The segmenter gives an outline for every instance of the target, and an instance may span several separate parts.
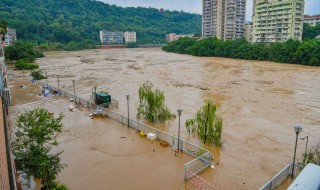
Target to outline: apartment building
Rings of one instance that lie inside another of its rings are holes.
[[[303,25],[304,5],[304,0],[257,0],[255,6],[255,11],[253,19],[253,33],[252,39],[253,43],[260,42],[264,43],[281,42],[285,41],[291,38],[295,40],[302,40]]]
[[[116,32],[108,31],[102,30],[104,31],[100,31],[100,40],[102,44],[120,44],[124,43],[124,32],[120,31],[114,31]]]
[[[135,43],[136,41],[136,32],[132,31],[126,31],[128,32],[124,32],[124,40],[126,44],[129,43]]]
[[[247,40],[245,41],[252,42],[252,34],[253,26],[252,22],[247,22],[246,24],[245,22],[244,31],[244,38]]]
[[[304,15],[304,20],[303,22],[311,25],[312,26],[317,26],[315,25],[320,24],[320,15]]]
[[[203,0],[203,6],[202,29],[202,35],[204,38],[209,37],[216,37],[219,39],[227,40],[231,40],[243,37],[244,33],[245,14],[246,4],[246,0]]]
[[[6,46],[10,46],[11,45],[17,40],[16,29],[7,28],[7,34],[5,36],[5,42]]]

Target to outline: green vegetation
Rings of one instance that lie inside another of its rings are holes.
[[[320,166],[320,143],[318,143],[318,144],[314,146],[310,149],[308,150],[306,154],[303,154],[303,159],[302,163],[299,164],[302,164],[304,166],[308,164],[308,163],[312,163]]]
[[[303,28],[303,37],[302,35],[303,40],[308,40],[315,39],[316,36],[320,34],[320,24],[316,25],[317,26],[312,26],[308,24],[304,23]]]
[[[122,31],[136,31],[139,44],[149,43],[153,44],[158,43],[164,43],[165,34],[173,32],[178,33],[201,33],[201,15],[186,13],[182,11],[166,11],[162,13],[157,9],[152,8],[132,7],[124,8],[112,5],[109,5],[99,1],[85,0],[65,0],[61,1],[53,0],[0,0],[0,16],[10,23],[9,27],[16,28],[18,38],[30,42],[38,44],[48,43],[50,44],[60,42],[58,43],[68,44],[69,49],[75,48],[75,45],[69,43],[73,42],[79,46],[87,40],[86,44],[100,44],[99,35],[99,30]]]
[[[138,44],[133,42],[129,43],[127,45],[128,48],[138,48]]]
[[[27,59],[20,59],[20,61],[19,59],[15,65],[15,68],[19,70],[30,70],[39,68],[39,65],[33,63],[29,63]]]
[[[209,101],[208,99],[204,101],[204,105],[197,111],[196,116],[194,119],[189,119],[185,122],[186,126],[189,136],[192,131],[192,133],[196,133],[203,143],[206,144],[207,142],[212,143],[213,143],[217,146],[221,146],[222,124],[222,118],[216,115],[217,106],[210,100]]]
[[[267,60],[276,62],[287,63],[292,63],[317,66],[320,66],[320,40],[309,40],[301,42],[292,40],[290,39],[285,42],[281,43],[264,44],[260,43],[256,43],[252,44],[245,41],[245,39],[239,39],[231,41],[223,41],[216,38],[208,38],[197,41],[196,39],[186,38],[181,38],[178,40],[170,43],[162,49],[168,52],[174,52],[184,54],[188,54],[196,56],[208,56],[221,57],[241,59],[254,60]]]
[[[7,23],[3,20],[0,18],[0,35],[2,36],[1,39],[3,42],[5,39],[5,35],[7,31]]]
[[[40,80],[45,79],[47,78],[43,75],[41,70],[35,70],[37,71],[33,71],[32,70],[31,75],[34,80]]]
[[[61,189],[55,180],[56,176],[66,165],[60,163],[60,154],[63,152],[53,153],[52,148],[58,146],[57,135],[61,133],[63,126],[61,122],[63,115],[61,114],[56,118],[43,108],[34,108],[36,109],[24,111],[26,113],[21,114],[16,121],[15,126],[14,140],[12,145],[14,157],[17,162],[17,169],[25,173],[28,178],[33,177],[36,179],[40,179],[44,187],[43,189],[50,190],[57,187]]]
[[[175,118],[175,115],[171,113],[169,109],[164,105],[165,99],[164,93],[159,90],[153,90],[153,86],[151,82],[148,81],[146,82],[140,86],[139,91],[139,103],[140,103],[137,109],[138,113],[137,112],[137,116],[140,120],[141,117],[148,120],[152,122],[160,122],[171,119],[171,118]]]
[[[20,41],[16,41],[13,45],[6,47],[5,48],[5,56],[7,60],[19,60],[24,59],[25,62],[30,62],[28,63],[35,61],[35,58],[44,57],[43,53],[37,50],[35,50],[34,46],[31,44]]]

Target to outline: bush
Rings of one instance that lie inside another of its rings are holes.
[[[129,48],[138,48],[138,44],[134,42],[130,42],[132,43],[128,43],[127,46]]]
[[[30,63],[30,60],[26,59],[21,59],[20,61],[19,59],[15,65],[15,68],[19,70],[30,70],[39,68],[39,65],[32,63]]]
[[[31,72],[31,76],[32,76],[34,80],[41,80],[46,78],[42,73],[42,71],[38,70],[37,71],[33,71]]]
[[[44,54],[41,52],[37,50],[35,50],[33,45],[25,42],[20,41],[16,41],[13,45],[6,47],[5,48],[5,58],[9,60],[14,60],[27,59],[31,61],[29,62],[33,62],[35,59],[36,58],[44,57]]]

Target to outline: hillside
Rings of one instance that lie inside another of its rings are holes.
[[[150,8],[124,8],[106,4],[102,2],[91,0],[0,0],[0,18],[6,20],[9,27],[16,28],[18,38],[21,39],[39,43],[50,42],[59,42],[64,43],[73,42],[79,42],[87,40],[91,40],[95,43],[99,43],[99,31],[104,29],[107,30],[132,30],[137,32],[138,43],[164,43],[165,34],[172,32],[179,33],[201,33],[201,15],[175,11],[167,11],[160,13],[158,9]]]

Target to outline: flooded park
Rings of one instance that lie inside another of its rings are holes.
[[[130,115],[134,119],[139,101],[138,88],[144,81],[149,81],[158,89],[164,92],[167,105],[174,114],[177,109],[182,109],[181,122],[181,138],[200,145],[198,138],[188,134],[184,124],[186,120],[193,117],[205,99],[213,99],[218,106],[218,113],[223,119],[222,148],[206,147],[212,152],[215,169],[209,168],[200,174],[202,178],[224,189],[258,189],[291,161],[292,163],[295,139],[294,125],[299,124],[304,127],[300,136],[309,136],[309,146],[317,144],[320,140],[320,68],[316,67],[276,63],[264,61],[254,61],[209,57],[196,57],[165,52],[157,48],[121,49],[91,50],[68,52],[47,52],[46,57],[36,60],[42,71],[47,72],[49,85],[58,86],[57,74],[59,78],[59,85],[62,90],[73,93],[73,80],[75,80],[75,92],[77,96],[89,100],[95,85],[99,89],[107,89],[112,98],[118,100],[119,108],[112,108],[116,113],[127,114],[127,102],[126,95],[130,95]],[[72,189],[146,189],[193,189],[184,182],[183,164],[193,159],[187,155],[181,154],[177,156],[171,148],[165,148],[156,143],[143,139],[132,130],[110,119],[105,118],[89,119],[89,111],[68,112],[69,102],[63,99],[45,99],[37,96],[41,88],[31,85],[30,72],[13,70],[11,65],[8,72],[13,101],[10,111],[16,114],[27,108],[38,106],[46,107],[56,113],[64,112],[66,116],[63,121],[65,128],[59,139],[59,150],[64,150],[61,160],[69,166],[58,175],[58,180],[66,184]],[[172,135],[178,136],[178,118],[163,123],[149,124]],[[297,151],[300,159],[305,147],[305,141],[299,140]]]

